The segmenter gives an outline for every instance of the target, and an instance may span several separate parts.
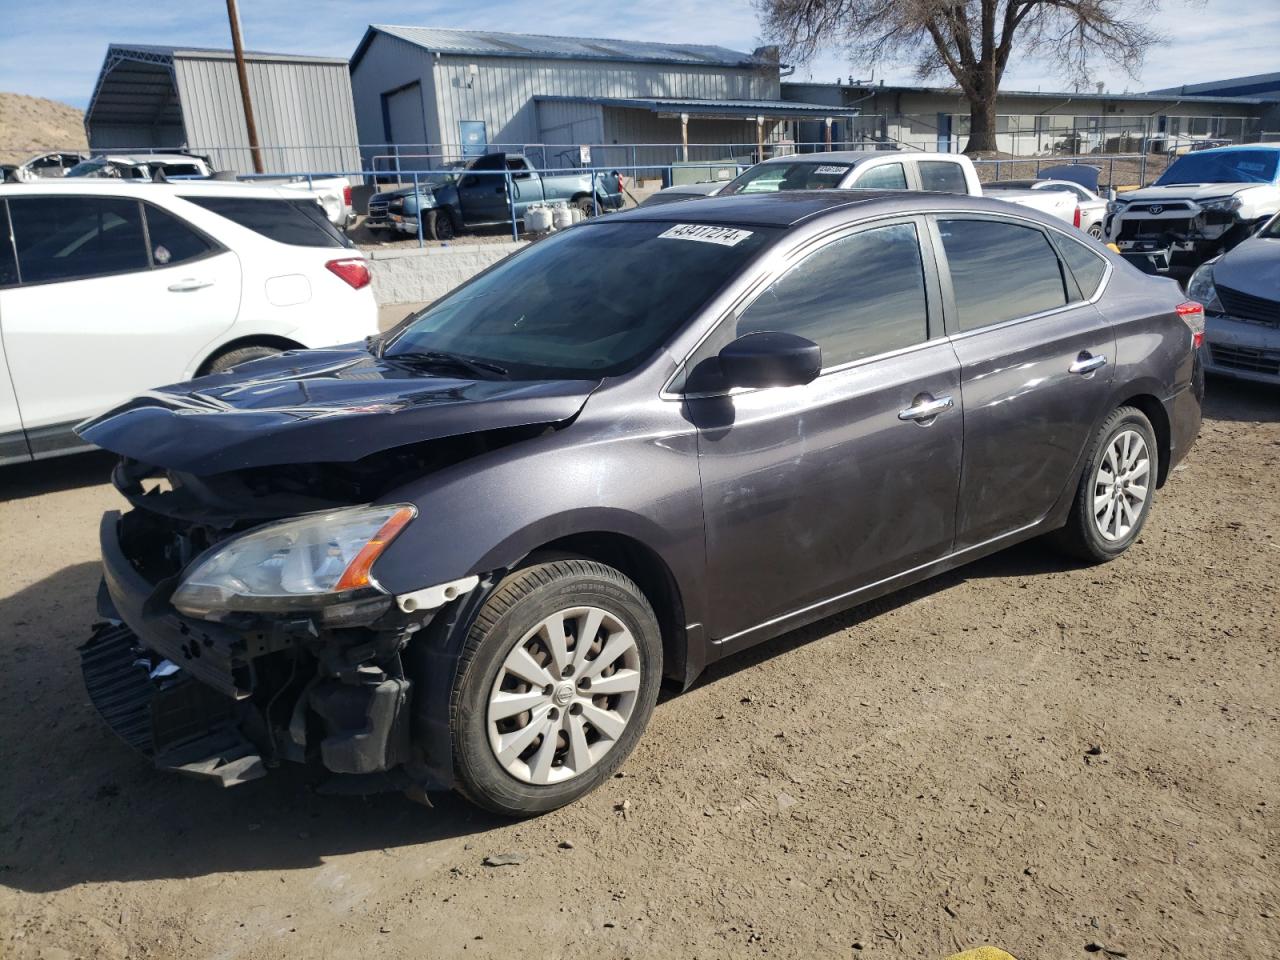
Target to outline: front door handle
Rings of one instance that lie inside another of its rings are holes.
[[[919,422],[933,419],[940,414],[955,407],[952,397],[946,396],[934,398],[926,394],[917,397],[911,406],[902,410],[898,414],[898,419],[905,421],[914,421]]]
[[[1069,373],[1084,375],[1092,373],[1099,369],[1107,363],[1107,357],[1103,355],[1091,355],[1086,351],[1082,351],[1076,361],[1069,366]]]
[[[215,281],[209,280],[201,280],[192,278],[188,278],[175,282],[166,288],[171,292],[190,292],[206,288],[213,285]]]

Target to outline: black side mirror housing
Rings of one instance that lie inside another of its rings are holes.
[[[822,369],[821,349],[819,345],[805,338],[785,332],[760,332],[745,335],[725,346],[718,355],[721,375],[726,386],[754,388],[803,385],[812,382]]]

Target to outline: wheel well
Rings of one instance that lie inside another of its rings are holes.
[[[304,345],[283,337],[268,335],[253,335],[229,342],[221,345],[209,355],[197,369],[197,377],[206,374],[214,361],[221,356],[232,351],[253,346],[264,346],[282,350],[305,349]]]
[[[552,554],[572,554],[612,566],[634,581],[652,605],[661,630],[663,646],[664,675],[679,680],[684,680],[687,649],[683,603],[674,577],[661,557],[643,543],[621,534],[598,532],[569,536],[544,545],[529,555],[531,559]]]
[[[1157,488],[1162,487],[1167,479],[1171,454],[1171,430],[1167,413],[1162,403],[1154,396],[1147,394],[1127,398],[1120,406],[1130,406],[1141,410],[1151,423],[1156,435],[1159,461],[1156,482]]]

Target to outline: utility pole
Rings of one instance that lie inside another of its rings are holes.
[[[255,173],[265,173],[251,101],[237,6],[237,0],[227,0],[227,7],[236,64],[248,138],[254,166]]]

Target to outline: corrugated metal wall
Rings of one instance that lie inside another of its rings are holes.
[[[424,111],[424,126],[431,141],[438,147],[440,137],[437,119],[431,54],[422,48],[390,35],[379,33],[374,35],[364,56],[350,74],[360,143],[365,146],[364,159],[367,170],[388,168],[393,164],[382,156],[388,151],[377,148],[389,139],[383,123],[382,95],[414,82],[421,83]],[[405,144],[406,153],[425,152],[426,145]],[[426,165],[417,161],[425,158],[411,158],[404,163],[405,168],[414,169]]]
[[[681,149],[676,145],[681,144],[681,123],[676,117],[663,117],[650,111],[610,107],[606,107],[604,113],[604,143],[631,144],[653,143],[666,145],[661,147],[613,148],[607,147],[597,152],[608,156],[608,163],[622,163],[638,165],[664,165],[681,160]],[[726,160],[733,156],[749,157],[755,150],[757,132],[755,120],[691,117],[689,124],[689,160]],[[765,123],[765,142],[777,140],[778,123]],[[735,145],[735,149],[707,146],[715,144]]]
[[[537,104],[538,125],[541,132],[540,141],[553,144],[597,144],[606,142],[603,113],[601,105],[553,101],[544,101]],[[548,157],[542,162],[547,165],[559,162],[553,157]]]
[[[777,77],[754,69],[617,62],[442,56],[435,64],[439,132],[444,143],[457,143],[459,121],[476,120],[485,122],[490,143],[519,144],[540,142],[544,140],[534,96],[637,97],[669,97],[707,99],[778,99],[780,95]],[[479,74],[469,75],[469,65],[476,64]]]
[[[176,149],[182,147],[186,142],[186,134],[181,126],[158,126],[127,124],[110,124],[98,123],[93,125],[89,142],[90,148],[95,151],[140,147]]]
[[[345,65],[289,61],[251,60],[248,64],[249,83],[265,169],[271,173],[351,171],[361,169],[350,79]],[[234,61],[222,58],[177,57],[174,68],[190,148],[210,155],[217,167],[250,174],[253,170]]]

